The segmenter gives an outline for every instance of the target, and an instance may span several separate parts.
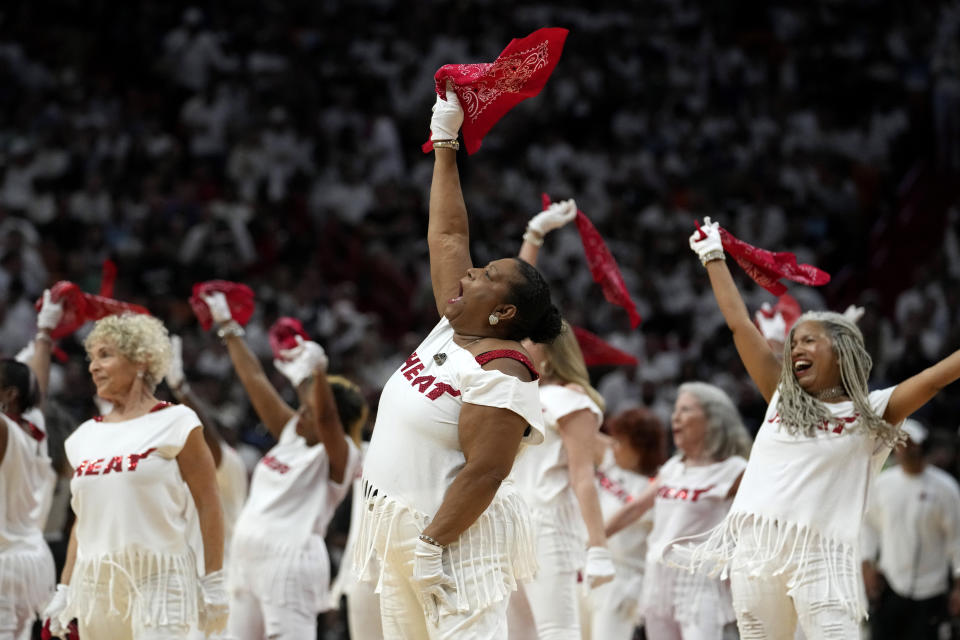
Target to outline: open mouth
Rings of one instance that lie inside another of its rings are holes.
[[[463,287],[462,283],[459,283],[459,291],[457,296],[448,300],[450,304],[456,303],[462,300],[463,294]]]
[[[795,374],[799,375],[804,372],[808,370],[812,367],[812,363],[810,361],[801,359],[793,362],[793,369]]]

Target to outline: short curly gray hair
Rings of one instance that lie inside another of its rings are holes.
[[[144,383],[152,392],[169,370],[172,357],[172,351],[168,331],[160,320],[150,315],[125,313],[121,315],[113,315],[103,318],[96,322],[93,329],[84,341],[84,347],[89,352],[94,344],[102,341],[110,343],[122,354],[134,363],[146,366]]]

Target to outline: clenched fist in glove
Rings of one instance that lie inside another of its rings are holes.
[[[184,383],[185,379],[182,354],[182,339],[177,335],[170,336],[171,348],[171,360],[170,367],[165,377],[165,381],[170,389],[175,391],[180,389]]]
[[[302,337],[296,336],[298,345],[293,348],[279,351],[281,358],[274,360],[274,365],[292,384],[296,388],[306,379],[318,370],[326,372],[328,364],[328,359],[322,347],[314,341],[304,341]]]
[[[719,223],[711,221],[710,217],[704,217],[704,223],[699,230],[693,232],[689,239],[690,248],[697,254],[702,264],[706,265],[710,261],[721,259],[725,259],[719,227]]]
[[[201,297],[210,311],[211,317],[216,325],[226,324],[234,320],[226,297],[222,292],[216,291]]]
[[[225,575],[223,569],[203,575],[199,580],[203,601],[203,605],[200,615],[200,629],[208,637],[225,629],[229,612],[227,592],[225,586]]]
[[[452,83],[448,82],[446,88],[446,100],[438,96],[432,109],[433,113],[430,124],[431,136],[431,141],[450,140],[456,140],[463,121],[464,115],[457,96],[452,87]]]
[[[605,547],[596,546],[588,548],[587,553],[586,563],[584,571],[586,581],[590,588],[595,588],[613,580],[616,572],[613,564],[611,552]]]
[[[528,223],[523,239],[536,246],[542,246],[543,238],[546,234],[567,224],[577,216],[577,205],[573,199],[553,203],[543,211],[533,217]]]
[[[70,589],[69,585],[62,584],[58,584],[55,592],[51,599],[41,614],[42,618],[49,621],[48,629],[53,637],[62,637],[67,632],[68,624],[61,621],[60,617],[66,608],[68,602]]]
[[[453,578],[444,573],[442,561],[442,547],[430,543],[420,539],[416,543],[413,573],[413,581],[419,592],[419,596],[427,619],[436,625],[441,615],[456,612],[455,596],[456,586]]]
[[[43,293],[41,305],[37,318],[37,324],[38,330],[49,332],[56,328],[62,319],[63,313],[63,302],[53,302],[50,290],[46,289]]]

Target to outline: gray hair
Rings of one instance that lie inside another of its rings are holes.
[[[807,321],[820,323],[828,335],[840,369],[841,383],[847,396],[851,398],[859,419],[853,428],[861,429],[891,447],[904,438],[899,428],[887,422],[875,412],[870,403],[867,383],[872,366],[872,359],[865,347],[862,333],[856,324],[841,314],[828,311],[809,311],[800,316],[788,333],[784,347],[784,357],[779,384],[780,394],[777,407],[783,427],[792,435],[814,436],[823,424],[833,419],[832,414],[824,403],[805,391],[800,385],[791,365],[791,344],[796,327]]]
[[[706,417],[707,423],[704,446],[704,453],[715,461],[721,461],[737,454],[747,459],[752,445],[752,439],[745,427],[738,411],[730,397],[719,387],[704,382],[694,381],[681,384],[677,393],[689,393],[696,397]]]

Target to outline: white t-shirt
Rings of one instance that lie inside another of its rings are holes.
[[[616,464],[612,450],[608,448],[602,463],[595,471],[599,501],[604,521],[608,520],[624,506],[640,496],[649,486],[653,479],[622,468]],[[607,544],[616,565],[618,578],[625,571],[632,574],[642,573],[647,549],[647,539],[654,525],[653,509],[650,509],[639,519],[608,539]]]
[[[375,427],[364,466],[364,480],[394,499],[421,513],[432,517],[438,509],[448,488],[465,463],[459,440],[459,417],[462,404],[467,403],[509,409],[527,420],[530,428],[522,441],[538,445],[543,439],[544,430],[537,381],[525,382],[496,370],[484,370],[471,353],[454,342],[454,330],[444,317],[417,349],[386,382],[381,395]]]
[[[0,593],[14,597],[18,603],[27,604],[34,612],[43,607],[55,584],[55,573],[52,555],[43,537],[43,526],[48,512],[56,477],[47,454],[47,441],[42,414],[38,412],[26,412],[21,418],[27,423],[26,429],[0,412],[0,419],[5,423],[8,435],[6,451],[0,463]]]
[[[657,478],[658,488],[654,504],[654,526],[648,537],[647,563],[656,562],[660,560],[664,548],[673,540],[702,533],[712,528],[724,519],[734,500],[728,495],[732,487],[747,466],[747,462],[743,457],[735,455],[722,461],[702,466],[690,466],[684,463],[682,454],[677,454],[668,460],[659,471]]]
[[[65,452],[74,472],[71,482],[71,504],[76,515],[77,556],[72,577],[68,614],[84,618],[103,613],[97,596],[110,598],[110,604],[125,616],[136,613],[139,625],[163,618],[192,625],[196,620],[197,561],[190,545],[195,509],[189,489],[181,475],[177,458],[192,431],[202,427],[198,416],[186,406],[161,404],[150,413],[122,422],[107,422],[92,418],[81,424],[65,442]],[[164,580],[178,580],[184,589],[180,595],[171,595],[157,585]],[[177,598],[178,604],[169,606],[167,598]]]
[[[251,589],[262,601],[314,613],[326,608],[329,583],[329,561],[324,541],[328,525],[337,507],[346,495],[360,462],[360,452],[347,435],[348,457],[343,482],[337,483],[330,479],[328,454],[322,442],[311,446],[296,431],[299,415],[294,415],[283,428],[278,442],[259,462],[253,473],[248,497],[235,526],[230,558],[232,584]]]
[[[221,461],[216,471],[216,475],[224,519],[224,551],[228,550],[232,538],[234,527],[247,497],[248,481],[246,469],[243,460],[234,448],[221,441]]]
[[[920,474],[906,474],[899,465],[879,474],[864,521],[863,542],[863,557],[874,560],[879,550],[879,567],[890,586],[900,596],[921,601],[945,593],[948,588],[948,563],[952,568],[955,579],[960,578],[960,490],[955,479],[941,469],[927,465]]]

